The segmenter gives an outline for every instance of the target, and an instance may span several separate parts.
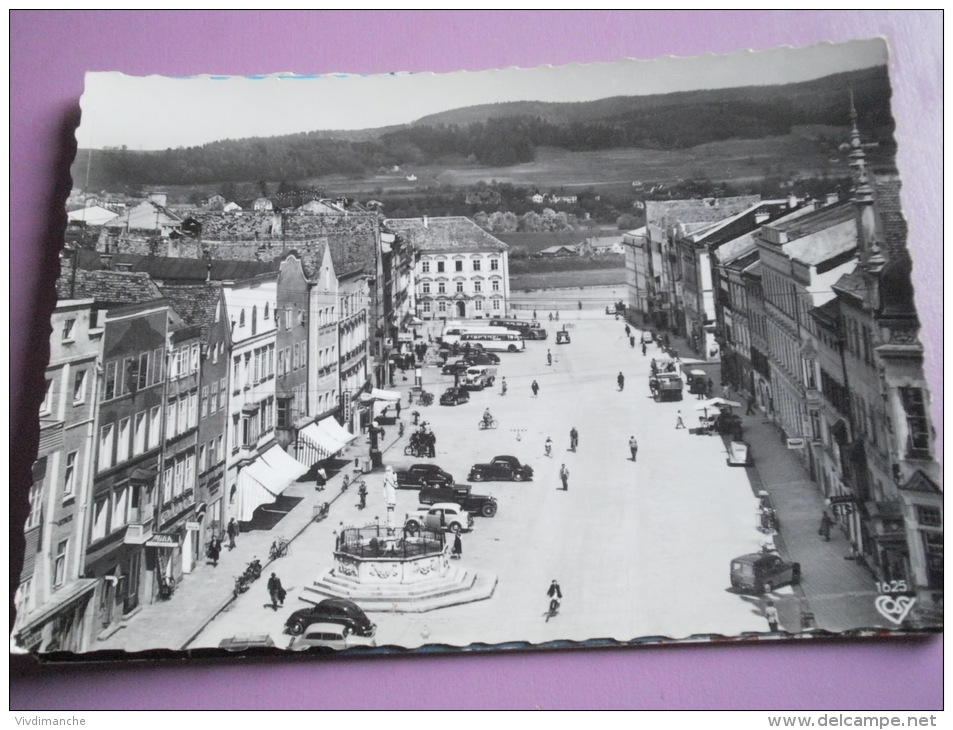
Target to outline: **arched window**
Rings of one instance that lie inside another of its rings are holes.
[[[251,334],[253,335],[257,334],[257,307],[256,305],[252,307],[251,324]]]
[[[245,325],[245,311],[243,308],[240,313],[239,322],[239,327],[244,327]]]
[[[265,320],[269,319],[269,303],[266,302],[264,306],[263,317]]]

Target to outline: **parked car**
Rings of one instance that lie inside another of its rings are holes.
[[[783,585],[798,585],[801,578],[801,567],[799,562],[789,563],[783,560],[777,553],[771,552],[750,553],[731,560],[730,578],[732,588],[744,592],[767,593]]]
[[[396,469],[395,472],[398,488],[420,488],[426,485],[438,484],[443,485],[451,485],[455,484],[453,476],[436,465],[427,463],[416,463],[405,469]]]
[[[533,476],[533,469],[528,465],[523,464],[514,456],[504,455],[494,457],[490,462],[474,464],[471,468],[468,477],[469,481],[492,481],[507,480],[518,481],[531,480]]]
[[[462,376],[466,373],[467,368],[471,366],[470,362],[465,358],[461,358],[456,360],[448,362],[442,367],[441,371],[443,374],[452,375],[458,374]]]
[[[346,627],[352,632],[362,637],[374,637],[376,630],[376,626],[358,605],[349,599],[339,598],[327,598],[310,607],[303,608],[293,612],[286,621],[284,631],[294,636],[302,635],[309,625],[320,622],[333,623]]]
[[[489,495],[476,495],[471,492],[471,485],[451,485],[449,486],[425,486],[419,491],[418,499],[421,504],[432,505],[438,503],[455,503],[471,514],[479,514],[485,517],[493,517],[497,511],[497,500]]]
[[[470,363],[472,365],[496,365],[500,363],[500,357],[494,353],[490,352],[477,351],[479,352],[471,352],[466,358]]]
[[[467,389],[462,387],[450,387],[442,394],[439,401],[441,405],[449,405],[453,406],[468,402],[470,399],[469,393]]]
[[[473,525],[473,516],[459,505],[454,503],[437,503],[427,507],[422,507],[406,514],[405,527],[409,532],[417,532],[423,529],[438,531],[447,531],[455,533],[470,531]]]
[[[348,627],[337,623],[317,622],[307,626],[301,635],[294,636],[288,648],[293,651],[304,651],[312,649],[344,650],[359,647],[376,647],[376,641],[371,637],[364,637],[351,631]]]

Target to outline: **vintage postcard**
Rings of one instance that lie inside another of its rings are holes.
[[[942,631],[943,563],[942,489],[900,196],[886,42],[875,40],[729,55],[446,74],[140,78],[111,73],[87,74],[52,331],[12,642],[15,649],[51,659],[199,650],[381,653],[884,635]]]

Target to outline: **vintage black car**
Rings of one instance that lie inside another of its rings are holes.
[[[471,352],[465,359],[472,365],[495,365],[500,363],[500,357],[494,353],[481,351],[479,352]]]
[[[460,358],[460,359],[448,362],[442,367],[442,373],[450,375],[458,374],[462,376],[466,371],[467,368],[471,366],[471,362],[466,358]]]
[[[441,405],[448,405],[453,406],[468,402],[470,398],[468,390],[464,388],[456,387],[450,387],[442,394],[439,401]]]
[[[515,456],[503,455],[494,457],[490,462],[474,464],[470,470],[468,479],[472,481],[518,481],[531,480],[533,476],[533,468],[522,463]]]
[[[435,464],[423,463],[416,463],[405,469],[397,469],[395,472],[398,488],[420,488],[427,485],[454,485],[454,480],[452,476]]]
[[[418,499],[421,504],[432,505],[438,503],[456,503],[463,509],[472,514],[478,514],[484,517],[493,517],[497,511],[497,500],[489,495],[474,495],[470,485],[453,485],[451,486],[424,486],[419,493]]]
[[[351,600],[342,598],[327,598],[308,608],[303,608],[293,612],[285,624],[285,632],[295,636],[302,634],[309,625],[318,622],[339,624],[346,627],[358,635],[364,637],[373,637],[376,631],[376,625],[370,621],[362,609]]]

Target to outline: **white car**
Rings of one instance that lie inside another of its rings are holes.
[[[359,647],[376,647],[376,640],[371,637],[363,637],[351,631],[349,627],[336,623],[314,623],[307,626],[302,634],[293,638],[288,648],[293,651],[305,651],[314,647],[336,650],[344,650]]]
[[[428,507],[422,507],[407,514],[405,521],[405,528],[411,532],[417,532],[422,529],[437,531],[448,531],[456,533],[470,531],[473,525],[473,516],[456,503],[436,503]]]

